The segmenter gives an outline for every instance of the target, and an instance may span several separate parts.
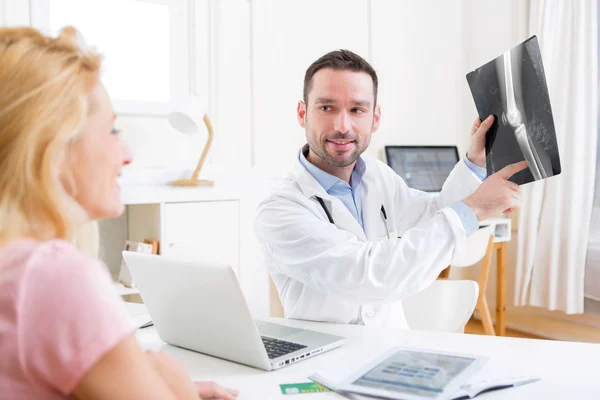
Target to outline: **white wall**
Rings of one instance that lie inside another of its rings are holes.
[[[498,1],[492,0],[464,0],[464,39],[466,59],[466,67],[465,74],[490,61],[510,48],[527,39],[527,32],[529,9],[529,1],[515,0]],[[476,116],[476,110],[465,80],[463,96],[465,120],[469,125]]]
[[[28,1],[16,0],[0,0],[0,26],[26,26],[30,24],[30,9]]]
[[[302,99],[304,73],[310,64],[322,55],[334,49],[347,48],[367,58],[369,53],[369,12],[367,0],[333,0],[325,1],[315,0],[293,1],[267,0],[254,0],[253,5],[252,23],[253,63],[254,138],[253,147],[255,165],[267,168],[274,168],[279,171],[288,170],[297,156],[298,149],[305,143],[304,130],[299,127],[296,117],[296,108],[298,101]]]
[[[297,124],[295,114],[297,101],[301,98],[304,71],[312,61],[331,49],[349,48],[371,61],[380,76],[380,102],[383,114],[380,131],[374,135],[369,153],[380,156],[385,144],[457,144],[463,154],[467,149],[469,127],[476,114],[465,78],[465,74],[526,38],[527,1],[464,0],[449,2],[441,0],[331,0],[327,1],[233,0],[191,0],[192,55],[192,92],[208,98],[210,116],[217,131],[208,162],[246,167],[253,165],[281,171],[291,162],[304,139],[304,132]],[[117,122],[132,149],[135,161],[131,168],[193,166],[206,139],[205,135],[183,136],[173,131],[163,118],[121,117]],[[29,2],[21,0],[0,0],[0,22],[10,25],[29,24]]]
[[[215,25],[212,31],[213,48],[211,67],[211,80],[212,116],[214,120],[217,137],[213,154],[213,160],[219,163],[232,166],[245,167],[252,165],[252,121],[253,111],[251,94],[252,80],[251,47],[251,21],[250,16],[251,2],[244,0],[212,1]]]
[[[384,146],[388,144],[433,145],[456,145],[467,128],[462,122],[462,109],[464,105],[460,100],[464,83],[465,55],[462,32],[463,20],[463,2],[431,1],[417,1],[405,0],[392,2],[383,0],[373,0],[371,17],[372,31],[372,62],[378,73],[380,82],[380,102],[382,109],[381,129],[374,135],[370,152],[381,157]]]
[[[463,155],[467,150],[471,123],[477,115],[465,77],[468,72],[495,57],[524,39],[527,2],[515,0],[500,2],[492,0],[429,1],[399,0],[306,1],[302,2],[267,0],[254,0],[252,4],[252,30],[254,132],[253,147],[254,164],[279,171],[287,169],[304,141],[304,133],[297,123],[295,115],[296,105],[302,94],[303,75],[307,67],[322,54],[334,49],[347,48],[356,52],[371,62],[379,76],[379,102],[382,107],[382,119],[380,129],[373,137],[368,153],[383,159],[383,147],[388,144],[456,144]]]
[[[209,154],[208,162],[232,166],[247,167],[251,165],[252,118],[251,93],[250,14],[250,3],[246,0],[194,0],[189,2],[190,6],[191,52],[191,92],[206,99],[208,103],[208,113],[215,130],[215,138]],[[179,134],[172,129],[164,118],[123,117],[118,118],[118,124],[123,132],[123,136],[132,148],[134,161],[132,169],[171,167],[193,167],[197,162],[206,140],[206,135],[186,136]]]

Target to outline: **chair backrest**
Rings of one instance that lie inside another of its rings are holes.
[[[273,317],[284,318],[284,312],[283,308],[278,292],[274,283],[271,277],[269,275],[269,288],[270,310],[270,316]]]
[[[474,281],[466,280],[436,280],[429,287],[418,293],[403,300],[404,313],[410,329],[447,332],[455,333],[464,331],[464,327],[471,317],[475,308],[479,292],[478,284]]]
[[[495,225],[490,225],[479,229],[467,238],[466,246],[464,254],[458,259],[453,259],[451,265],[453,267],[467,267],[475,264],[483,258],[488,250],[488,247],[490,239],[490,235],[494,235]]]

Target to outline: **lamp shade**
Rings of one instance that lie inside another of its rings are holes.
[[[178,102],[174,109],[169,113],[167,117],[170,124],[174,129],[183,134],[196,134],[200,131],[200,127],[203,123],[203,117],[205,114],[204,105],[200,98],[195,96],[188,96],[184,101]]]

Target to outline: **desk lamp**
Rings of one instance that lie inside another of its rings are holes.
[[[176,110],[169,113],[167,117],[170,124],[174,129],[183,134],[195,134],[199,133],[202,122],[206,125],[208,133],[208,139],[201,155],[200,159],[192,176],[190,179],[183,179],[168,183],[173,186],[213,186],[215,182],[206,180],[198,180],[199,173],[204,163],[213,139],[213,127],[206,113],[203,112],[204,108],[202,102],[196,97],[189,97],[186,102],[179,105]]]

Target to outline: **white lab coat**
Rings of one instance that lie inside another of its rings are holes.
[[[371,157],[363,156],[367,168],[362,180],[362,206],[364,230],[343,203],[334,196],[330,196],[298,160],[292,173],[280,180],[268,197],[259,205],[255,226],[257,237],[262,246],[266,263],[280,296],[286,318],[342,323],[362,323],[375,326],[408,328],[402,308],[401,299],[426,288],[464,247],[466,234],[459,216],[450,206],[473,192],[482,182],[461,159],[446,181],[440,194],[435,195],[408,188],[405,182],[387,165]],[[332,215],[334,224],[330,223],[325,212],[315,196],[321,197]],[[381,210],[383,204],[387,215],[387,230]]]

